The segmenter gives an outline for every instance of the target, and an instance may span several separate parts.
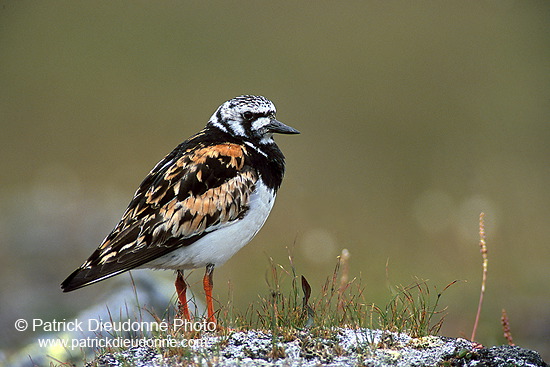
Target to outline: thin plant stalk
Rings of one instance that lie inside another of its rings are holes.
[[[503,329],[503,333],[505,338],[510,346],[515,346],[512,336],[510,328],[509,319],[507,315],[506,309],[502,309],[501,320],[501,324]]]
[[[482,255],[483,263],[483,268],[481,289],[477,312],[475,320],[471,337],[471,341],[475,340],[476,333],[480,317],[483,302],[486,286],[488,263],[488,258],[486,242],[485,233],[485,227],[484,218],[485,214],[481,211],[479,219],[480,251]]]

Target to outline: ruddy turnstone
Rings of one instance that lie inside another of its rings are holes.
[[[266,220],[273,206],[277,191],[281,185],[285,169],[284,156],[274,141],[273,133],[298,134],[297,130],[280,122],[275,119],[276,108],[271,101],[262,96],[242,95],[223,103],[211,117],[205,128],[179,145],[153,168],[136,191],[121,220],[90,257],[60,285],[64,292],[72,291],[138,267],[176,270],[177,275],[175,284],[182,314],[185,318],[190,319],[186,296],[187,285],[183,276],[183,270],[206,267],[203,283],[206,296],[208,320],[215,322],[212,293],[214,268],[224,263],[255,236]]]

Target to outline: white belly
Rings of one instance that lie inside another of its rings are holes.
[[[194,243],[188,246],[184,246],[175,250],[168,254],[144,264],[142,267],[148,268],[167,269],[191,269],[204,267],[208,264],[213,264],[218,267],[223,264],[252,239],[261,228],[265,222],[273,206],[275,198],[272,191],[259,181],[256,185],[256,189],[250,196],[249,210],[243,218],[225,227],[220,228],[209,233]]]

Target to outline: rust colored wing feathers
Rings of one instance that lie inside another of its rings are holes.
[[[237,144],[226,143],[210,146],[198,144],[194,149],[185,150],[181,145],[156,165],[139,187],[118,225],[114,229],[85,263],[63,282],[62,287],[64,291],[70,291],[107,278],[145,264],[182,246],[188,246],[210,231],[230,224],[244,215],[248,209],[250,195],[254,190],[258,177],[248,165],[246,148]]]

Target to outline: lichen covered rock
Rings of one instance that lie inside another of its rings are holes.
[[[333,367],[356,366],[383,367],[389,366],[400,367],[442,366],[479,367],[510,367],[515,366],[538,367],[548,367],[536,352],[518,347],[502,346],[480,349],[475,344],[463,339],[432,336],[412,338],[407,335],[378,330],[362,329],[336,329],[329,333],[325,332],[321,335],[315,335],[307,331],[298,331],[292,337],[272,336],[270,332],[260,331],[235,332],[227,336],[204,336],[204,343],[194,343],[194,347],[175,350],[160,350],[146,347],[132,348],[121,352],[104,354],[87,365],[102,367],[134,366],[139,367],[191,366],[245,366],[249,367],[286,366],[329,366]]]

